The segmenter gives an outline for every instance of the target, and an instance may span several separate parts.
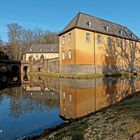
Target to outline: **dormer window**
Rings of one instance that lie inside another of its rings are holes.
[[[89,22],[87,22],[88,27],[91,28],[92,26],[92,24],[90,20]]]
[[[105,28],[106,31],[109,31],[109,27],[107,25]]]
[[[123,32],[121,29],[119,32],[122,36]]]
[[[134,38],[134,34],[131,34],[131,37]]]

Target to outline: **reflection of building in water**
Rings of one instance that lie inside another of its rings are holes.
[[[10,116],[15,117],[19,117],[26,113],[37,112],[55,109],[57,108],[58,110],[60,102],[59,89],[59,81],[55,79],[56,80],[50,79],[46,79],[39,77],[31,77],[30,83],[22,83],[22,86],[18,88],[4,89],[3,92],[6,95],[10,97],[9,102],[10,102],[9,107],[10,112]],[[1,95],[0,97],[0,102],[1,100]]]
[[[80,117],[96,111],[103,108],[111,105],[114,104],[122,99],[132,92],[136,91],[138,88],[138,86],[140,83],[139,81],[135,79],[129,79],[117,78],[103,78],[105,79],[85,80],[65,80],[61,80],[60,85],[60,111],[61,109],[60,115],[66,119],[68,119]],[[135,84],[134,81],[134,80],[135,80]]]
[[[6,94],[9,96],[10,96],[9,103],[10,101],[9,108],[10,116],[14,117],[18,117],[17,118],[27,113],[38,112],[42,112],[48,110],[50,110],[54,108],[59,108],[59,101],[60,101],[59,97],[59,93],[56,92],[51,90],[49,91],[27,91],[25,90],[21,87],[17,88],[7,89],[3,92]],[[1,95],[0,98],[1,100]]]
[[[40,77],[31,77],[30,80],[30,84],[28,84],[22,85],[23,89],[23,92],[26,97],[28,97],[32,98],[32,99],[40,102],[40,104],[50,104],[50,106],[60,107],[59,106],[59,84],[58,80],[51,79],[47,79]]]
[[[42,77],[32,77],[29,75],[27,75],[27,76],[29,80],[29,81],[27,84],[26,81],[23,80],[22,83],[22,87],[27,91],[46,91],[51,90],[59,92],[59,79],[54,79]]]

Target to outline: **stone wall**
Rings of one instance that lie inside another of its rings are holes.
[[[49,59],[48,62],[48,72],[52,72],[57,73],[59,72],[59,58],[55,58],[53,59]]]
[[[117,66],[112,66],[114,65],[110,66],[105,66],[101,65],[103,66],[97,65],[66,65],[64,66],[60,66],[60,73],[66,75],[64,74],[69,75],[69,74],[72,75],[84,75],[88,74],[86,75],[91,74],[115,74],[119,72],[119,70]]]
[[[54,58],[54,59],[40,60],[36,61],[32,61],[30,62],[31,66],[31,71],[35,71],[40,72],[38,71],[42,72],[44,71],[47,72],[53,72],[58,73],[59,71],[59,58]]]

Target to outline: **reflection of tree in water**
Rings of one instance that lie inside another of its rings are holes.
[[[52,98],[47,98],[47,96],[43,96],[43,93],[41,97],[40,93],[41,92],[37,92],[34,94],[33,92],[32,96],[30,92],[24,92],[26,93],[22,93],[22,97],[20,93],[17,97],[13,96],[12,97],[10,100],[10,115],[13,117],[17,117],[17,118],[26,113],[39,112],[43,112],[47,110],[50,110],[54,108],[58,108],[59,106],[59,98],[57,99],[58,98],[54,99]],[[51,95],[47,93],[44,94],[48,94],[48,97]],[[39,94],[40,96],[38,96]]]
[[[134,83],[135,79],[135,77],[131,77],[129,78],[130,90],[131,88],[130,92],[135,92],[136,90]]]
[[[115,103],[121,99],[125,97],[130,93],[132,93],[136,91],[135,84],[134,86],[135,79],[134,77],[126,78],[114,78],[110,77],[112,78],[103,78],[104,85],[107,96],[107,101],[109,105],[111,105]]]
[[[10,116],[14,117],[18,117],[17,118],[26,113],[37,112],[41,112],[45,111],[46,108],[42,105],[38,103],[38,104],[35,102],[31,100],[27,99],[21,99],[15,100],[17,99],[11,99],[10,104]]]
[[[2,103],[5,97],[5,94],[9,99],[9,115],[11,115],[13,117],[17,117],[17,118],[26,113],[39,112],[43,112],[47,110],[52,110],[54,108],[58,108],[59,106],[59,95],[58,93],[51,90],[51,91],[36,91],[30,92],[25,90],[21,87],[18,87],[14,88],[8,88],[1,90],[0,99],[0,104]],[[42,90],[44,89],[44,85],[42,89]],[[52,95],[53,92],[53,97]],[[42,92],[42,96],[41,94]]]
[[[2,103],[4,97],[1,95],[0,96],[0,107]]]
[[[105,87],[105,92],[107,95],[107,101],[109,105],[110,105],[116,102],[116,96],[118,92],[117,93],[117,88],[118,78],[114,78],[110,77],[112,78],[103,78],[103,80]]]

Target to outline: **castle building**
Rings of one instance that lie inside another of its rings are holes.
[[[63,30],[63,31],[59,33],[59,48],[60,58],[59,56],[60,62],[60,73],[63,74],[79,75],[90,74],[113,74],[118,73],[122,71],[140,71],[140,40],[131,30],[124,26],[102,19],[82,13],[78,13],[72,20]]]

